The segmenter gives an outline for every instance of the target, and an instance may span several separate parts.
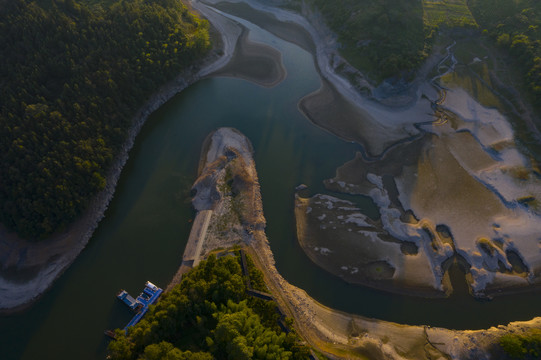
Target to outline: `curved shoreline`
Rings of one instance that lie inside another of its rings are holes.
[[[115,190],[122,171],[129,158],[129,152],[132,148],[136,138],[148,117],[171,98],[192,84],[224,66],[231,60],[241,29],[226,18],[219,15],[207,6],[194,2],[191,7],[208,19],[221,38],[218,47],[213,48],[202,63],[187,68],[173,80],[163,86],[135,113],[125,141],[120,152],[116,157],[106,180],[106,187],[91,200],[84,214],[64,231],[38,243],[34,243],[20,239],[14,234],[7,231],[4,227],[0,227],[0,248],[8,254],[1,259],[2,265],[0,272],[0,314],[7,315],[23,311],[34,304],[70,266],[88,243],[97,228],[114,196]],[[26,259],[30,259],[29,263],[25,264]],[[29,255],[36,254],[35,258]]]
[[[219,0],[206,0],[216,5],[252,19],[261,27],[279,37],[287,36],[285,32],[276,33],[277,24],[293,24],[306,30],[312,37],[316,48],[314,58],[323,81],[323,87],[299,102],[299,107],[312,123],[348,141],[355,141],[363,146],[363,152],[373,158],[381,158],[397,144],[411,141],[426,131],[426,127],[434,122],[433,107],[440,95],[426,77],[430,66],[451,55],[434,54],[428,59],[414,82],[415,94],[409,94],[414,100],[403,106],[389,108],[384,101],[374,101],[373,97],[364,97],[350,81],[337,72],[338,62],[344,64],[328,31],[317,16],[304,6],[301,15],[253,0],[228,0],[227,4]],[[541,281],[534,278],[539,272],[537,263],[539,256],[533,244],[522,242],[523,234],[515,230],[510,237],[517,236],[517,242],[521,242],[519,254],[530,254],[526,260],[520,260],[529,267],[527,279],[511,268],[510,262],[504,261],[510,273],[497,271],[493,265],[484,266],[481,260],[477,260],[474,239],[478,234],[466,231],[470,219],[443,212],[436,213],[437,220],[419,203],[425,201],[419,190],[414,198],[405,188],[415,183],[405,182],[410,178],[400,178],[400,201],[412,202],[404,208],[436,223],[449,225],[451,220],[457,254],[467,253],[468,262],[473,266],[471,288],[475,296],[499,295],[505,292],[485,291],[491,284],[511,288],[507,293],[514,293],[517,287],[531,287]],[[472,164],[483,159],[483,150],[498,135],[507,136],[507,122],[493,124],[489,118],[471,116],[462,121],[493,125],[495,130],[492,134],[489,129],[482,139],[472,132],[472,137],[482,146],[472,147]],[[432,150],[431,155],[448,155],[449,161],[453,161],[465,180],[478,179],[460,156],[469,157],[463,152],[458,152],[461,135],[457,135],[444,144],[437,139],[439,153]],[[479,199],[490,198],[492,192],[501,199],[501,192],[507,191],[507,178],[501,180],[497,189],[487,182],[477,187]],[[519,218],[525,222],[526,216],[504,209],[500,205],[505,231],[513,231],[511,222]],[[431,253],[431,261],[449,256],[450,252],[444,242],[438,242],[438,249]],[[450,108],[460,116],[469,112],[470,106],[453,105],[448,95],[446,109]],[[462,209],[468,205],[468,195],[455,201],[458,208]],[[495,165],[502,169],[515,166],[521,162],[501,162]],[[487,224],[480,232],[483,236],[492,232]],[[434,166],[433,172],[449,174]],[[434,132],[439,135],[443,128],[426,132]],[[404,239],[412,240],[407,234],[401,234]],[[486,267],[490,269],[490,276],[485,276]],[[537,231],[530,221],[527,226]],[[476,169],[488,173],[488,168]],[[292,36],[289,41],[295,42],[296,36]],[[454,97],[456,103],[460,94]],[[425,183],[431,176],[425,176]],[[422,241],[423,247],[428,242]],[[451,187],[448,182],[444,186]],[[334,111],[328,109],[334,106]]]
[[[253,82],[262,87],[272,88],[282,82],[287,77],[287,71],[282,60],[282,54],[273,48],[264,44],[253,42],[248,37],[249,31],[244,26],[239,25],[242,30],[240,35],[231,61],[220,69],[212,73],[211,76],[237,78]]]
[[[197,191],[193,201],[196,208],[200,210],[212,207],[224,212],[211,214],[210,224],[216,223],[219,218],[229,213],[236,218],[218,232],[209,231],[203,241],[208,242],[215,248],[231,247],[236,241],[244,243],[245,250],[250,254],[256,265],[264,274],[265,282],[282,310],[295,319],[294,325],[301,337],[317,350],[332,359],[363,359],[368,358],[377,360],[432,359],[479,359],[495,353],[501,356],[501,351],[497,347],[499,337],[510,332],[519,333],[541,326],[541,318],[480,330],[450,330],[436,327],[403,325],[387,321],[376,320],[331,309],[317,302],[303,290],[291,284],[280,275],[275,266],[274,256],[265,233],[265,221],[258,178],[252,154],[253,150],[248,139],[238,131],[230,128],[221,128],[208,136],[203,145],[200,161],[200,176],[195,183]],[[223,186],[228,180],[223,176],[229,166],[234,180],[238,174],[246,174],[236,195],[226,190]],[[245,204],[244,211],[239,213],[223,204],[230,203],[233,196]],[[219,192],[219,196],[207,196],[214,191]],[[175,276],[170,286],[180,279]],[[227,153],[236,154],[228,159]],[[207,247],[206,255],[213,248]],[[239,225],[244,230],[239,233]]]
[[[122,164],[120,169],[118,171],[118,176],[120,176],[120,172],[122,168],[127,160],[128,156],[128,153],[126,153],[126,158]],[[110,196],[108,200],[109,202],[112,198],[113,194],[112,192],[109,196]],[[105,204],[105,207],[103,211],[104,212],[107,207],[107,204]],[[310,298],[310,302],[311,301],[315,303],[315,301]],[[96,225],[97,227],[97,221],[98,223],[101,218],[100,216],[100,219],[97,220]],[[93,232],[95,228],[95,227],[90,230],[92,232]],[[134,139],[138,132],[138,129],[136,134],[135,132]],[[88,239],[90,239],[91,235],[91,232]],[[302,292],[302,290],[298,289],[299,292]],[[171,95],[172,96],[177,93],[176,92]],[[163,102],[167,101],[167,99],[166,98]],[[208,71],[208,68],[204,69]],[[211,72],[207,72],[208,75]],[[133,141],[130,147],[133,145]],[[113,187],[113,193],[114,191],[114,186]],[[147,117],[150,113],[146,115]],[[114,185],[117,186],[116,185],[116,181]],[[222,58],[220,60],[224,58],[222,56]],[[317,304],[320,306],[322,305]],[[330,309],[327,310],[331,311]],[[158,105],[157,105],[158,107],[160,106]],[[127,150],[128,152],[129,150],[129,149]],[[186,85],[187,86],[190,84]],[[143,122],[144,124],[144,119]],[[59,273],[58,276],[60,275]],[[324,330],[319,330],[322,331]],[[224,36],[223,34],[222,36]],[[150,112],[152,112],[151,110]],[[338,336],[337,334],[336,336]],[[142,127],[142,124],[141,125]],[[118,178],[117,179],[118,181]],[[102,215],[103,217],[103,214]],[[84,248],[84,245],[83,246]],[[272,261],[273,263],[273,260]],[[379,325],[379,322],[378,323]]]
[[[150,114],[156,110],[171,98],[201,78],[197,74],[193,75],[192,70],[187,70],[186,74],[182,74],[155,94],[148,103],[139,110],[128,133],[127,139],[116,158],[106,179],[107,185],[90,203],[84,214],[65,231],[41,242],[36,244],[20,240],[10,233],[11,240],[20,241],[26,245],[19,252],[36,251],[31,247],[38,248],[44,263],[40,264],[34,262],[31,266],[40,268],[35,276],[28,282],[21,284],[14,283],[2,277],[0,272],[0,289],[4,297],[0,297],[0,314],[10,314],[24,310],[37,301],[68,268],[87,245],[99,223],[105,217],[105,212],[114,196],[116,187],[122,171],[129,158],[129,152],[133,147],[136,137]],[[16,271],[21,271],[19,260]],[[53,257],[54,261],[48,262]],[[15,246],[20,247],[19,243]]]

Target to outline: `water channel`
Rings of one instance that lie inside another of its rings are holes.
[[[282,83],[270,90],[239,79],[212,78],[201,81],[172,99],[149,118],[137,140],[121,178],[114,198],[103,220],[86,248],[75,262],[31,310],[17,315],[0,317],[0,346],[2,359],[104,359],[107,341],[103,334],[104,329],[124,326],[132,314],[114,297],[121,287],[136,295],[148,279],[164,288],[177,270],[190,229],[192,214],[189,193],[195,179],[202,141],[211,130],[224,126],[235,127],[248,136],[253,143],[267,221],[267,232],[279,272],[290,282],[302,288],[325,305],[348,312],[408,324],[424,324],[454,328],[481,328],[517,320],[526,320],[540,314],[538,294],[527,294],[498,298],[489,302],[476,301],[466,294],[464,283],[454,282],[461,291],[449,299],[430,300],[394,295],[350,285],[318,268],[303,253],[296,241],[293,211],[294,189],[300,183],[307,184],[313,193],[324,191],[322,180],[333,176],[336,168],[353,157],[360,145],[345,142],[314,126],[298,112],[297,103],[302,97],[318,88],[320,81],[310,54],[261,30],[257,30],[255,40],[267,42],[282,52],[289,77]],[[374,217],[374,206],[365,198],[357,197],[358,205]]]

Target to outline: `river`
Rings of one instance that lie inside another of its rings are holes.
[[[180,264],[182,252],[188,237],[193,213],[190,204],[190,187],[195,179],[202,141],[215,128],[225,126],[235,127],[249,137],[255,147],[255,159],[261,185],[265,213],[268,225],[267,233],[279,272],[291,283],[304,289],[323,304],[342,310],[367,316],[409,324],[424,324],[454,328],[480,328],[516,320],[526,320],[540,314],[538,293],[504,297],[488,302],[476,301],[466,293],[465,284],[454,283],[461,290],[450,299],[428,300],[388,294],[348,284],[316,267],[303,253],[296,241],[293,211],[294,188],[301,183],[307,184],[312,192],[325,192],[321,181],[333,176],[336,168],[353,157],[360,145],[345,142],[314,126],[298,112],[297,104],[300,99],[321,85],[310,54],[259,29],[254,29],[254,40],[267,42],[282,52],[288,73],[286,80],[274,88],[265,88],[242,80],[229,78],[210,78],[199,82],[173,98],[149,118],[138,138],[119,182],[115,196],[105,216],[87,247],[75,262],[36,305],[24,313],[0,318],[0,346],[2,359],[104,359],[107,341],[103,333],[104,329],[124,326],[131,314],[114,296],[121,287],[136,295],[147,279],[165,288]],[[357,197],[358,204],[370,215],[376,216],[374,206],[365,198]]]

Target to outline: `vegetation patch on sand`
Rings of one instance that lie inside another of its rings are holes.
[[[473,17],[467,4],[467,0],[423,0],[424,21],[426,25],[437,28],[438,27],[443,26],[451,28],[454,27],[477,27],[477,23]]]
[[[466,91],[481,104],[486,107],[497,108],[501,111],[506,111],[501,101],[490,86],[491,82],[486,62],[480,62],[476,67],[479,71],[474,73],[469,68],[463,67],[458,67],[455,71],[444,76],[440,80],[443,86],[451,88],[460,88]],[[477,73],[480,76],[476,76]]]

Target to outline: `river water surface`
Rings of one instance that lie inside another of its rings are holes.
[[[388,294],[348,284],[315,266],[297,245],[293,212],[294,188],[301,183],[307,184],[312,192],[325,192],[321,180],[333,177],[335,169],[354,156],[361,146],[345,142],[312,125],[297,109],[297,103],[305,95],[318,89],[320,82],[311,55],[296,46],[278,39],[260,30],[254,30],[257,34],[256,40],[267,42],[282,52],[288,75],[284,82],[270,90],[242,80],[227,78],[211,78],[199,82],[175,97],[151,116],[138,137],[105,218],[82,254],[35,306],[21,314],[0,318],[0,359],[104,359],[107,341],[103,333],[104,329],[124,326],[132,314],[114,297],[121,287],[136,295],[149,280],[164,288],[179,266],[190,229],[193,214],[190,204],[189,192],[196,175],[202,141],[211,131],[222,126],[235,127],[249,137],[255,147],[255,159],[261,185],[268,236],[275,257],[278,270],[289,282],[304,289],[312,296],[324,304],[337,309],[376,318],[411,324],[424,324],[454,328],[481,328],[517,320],[527,320],[541,313],[538,306],[539,295],[527,294],[501,298],[488,302],[476,301],[466,294],[465,284],[455,283],[460,291],[450,299],[428,300]],[[374,206],[365,198],[357,197],[358,205],[372,216],[377,216]]]

